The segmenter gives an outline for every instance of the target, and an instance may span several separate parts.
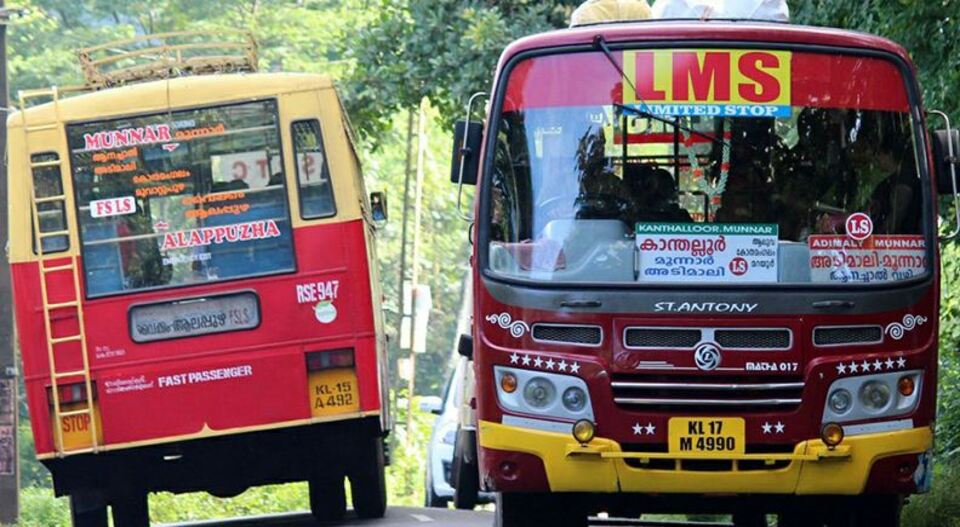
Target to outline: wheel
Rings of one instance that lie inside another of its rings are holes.
[[[454,489],[453,503],[455,508],[462,510],[472,510],[477,506],[479,495],[479,471],[476,459],[476,455],[466,450],[475,443],[470,440],[469,431],[459,431],[454,450],[454,456],[452,470],[452,485]]]
[[[385,464],[383,440],[379,436],[368,440],[366,448],[362,448],[357,457],[357,461],[349,475],[351,485],[353,506],[358,517],[362,519],[376,519],[381,518],[385,515],[387,503],[385,473]]]
[[[435,493],[432,477],[428,468],[428,473],[425,482],[425,507],[430,508],[447,508],[450,501],[448,498],[442,498]]]
[[[311,513],[318,522],[337,522],[342,520],[346,511],[346,496],[343,476],[325,479],[312,479],[308,484]]]
[[[581,507],[579,500],[572,496],[561,494],[540,494],[498,493],[496,499],[495,527],[528,527],[533,526],[568,527],[588,527],[588,520],[586,510]]]
[[[892,495],[872,495],[870,496],[862,496],[855,500],[850,511],[850,518],[849,527],[900,527],[901,513],[904,501],[902,496]]]
[[[732,519],[734,527],[767,527],[767,521],[766,516],[763,512],[745,511],[741,511],[734,514]]]
[[[87,498],[79,495],[70,495],[70,504],[71,522],[74,527],[108,527],[107,507],[105,503],[101,500]]]
[[[146,492],[142,492],[116,498],[111,504],[113,521],[114,527],[149,527],[149,516],[148,497]]]

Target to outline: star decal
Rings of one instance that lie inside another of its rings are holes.
[[[847,370],[847,366],[843,363],[839,363],[836,367],[839,376],[840,375],[846,374]]]
[[[578,362],[571,362],[562,358],[546,356],[538,356],[534,354],[527,354],[520,352],[511,352],[508,356],[510,365],[520,366],[564,373],[579,374],[582,365]]]
[[[656,427],[651,423],[649,423],[645,428],[647,435],[654,435],[656,430]]]
[[[570,367],[570,372],[576,374],[580,371],[580,367],[579,363],[574,362]]]
[[[886,369],[889,370],[893,369],[895,363],[891,358],[887,358],[885,362]]]
[[[874,368],[875,369],[873,370],[878,372],[882,370],[883,362],[878,359],[877,358],[873,364]]]
[[[870,369],[871,365],[868,361],[864,360],[862,364],[862,369],[864,372],[868,372],[872,371]]]
[[[547,370],[553,370],[555,365],[556,364],[552,358],[549,358],[545,365]]]
[[[904,357],[900,357],[896,358],[888,357],[884,359],[875,357],[871,360],[865,359],[860,362],[853,361],[848,364],[842,363],[835,366],[839,377],[847,374],[851,374],[889,371],[897,369],[904,369],[908,363]]]
[[[782,422],[778,421],[775,426],[776,432],[778,434],[783,434],[785,431],[785,426]]]
[[[534,361],[534,365],[537,369],[538,368],[542,367],[544,361],[539,357],[536,357]]]
[[[900,357],[896,360],[898,368],[905,368],[906,364],[906,360],[902,357]]]
[[[558,370],[562,372],[566,372],[568,367],[568,364],[565,360],[561,360],[558,364]]]
[[[636,423],[633,427],[633,431],[634,435],[643,435],[644,429],[644,427],[638,423]]]
[[[510,357],[510,360],[511,364],[517,364],[520,359],[519,355],[517,353],[513,353]]]
[[[765,434],[770,434],[772,431],[773,427],[769,422],[765,422],[762,426],[763,432]]]
[[[859,366],[857,363],[853,362],[849,366],[851,373],[858,373],[859,371]]]

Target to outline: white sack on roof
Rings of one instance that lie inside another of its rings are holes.
[[[588,0],[579,6],[571,16],[571,27],[608,22],[650,19],[651,15],[651,10],[646,0]]]
[[[746,19],[780,21],[785,22],[789,21],[789,10],[786,0],[656,0],[652,9],[653,18],[672,19]]]

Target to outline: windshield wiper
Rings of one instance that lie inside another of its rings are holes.
[[[707,140],[724,148],[732,148],[731,144],[724,140],[710,135],[680,124],[677,120],[672,120],[653,114],[649,109],[649,105],[641,98],[637,89],[633,82],[629,79],[613,55],[605,39],[602,35],[596,35],[593,42],[595,47],[603,53],[611,65],[617,70],[624,82],[628,84],[631,90],[635,93],[638,100],[642,107],[641,109],[614,102],[613,107],[621,111],[632,114],[636,116],[649,119],[666,124],[680,130]]]

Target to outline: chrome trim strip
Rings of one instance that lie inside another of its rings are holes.
[[[686,384],[651,382],[630,382],[616,381],[611,383],[612,389],[655,389],[670,390],[739,391],[755,391],[776,390],[803,389],[804,382],[788,383],[743,384],[690,383]]]
[[[812,342],[815,347],[824,348],[838,347],[856,345],[876,345],[884,343],[884,328],[880,325],[871,325],[858,325],[818,326],[813,329],[812,334]],[[860,341],[832,344],[819,344],[815,341],[818,330],[849,329],[866,329],[868,328],[875,328],[880,330],[880,339],[873,341]]]
[[[643,406],[709,406],[713,407],[724,406],[792,406],[801,404],[801,399],[746,399],[728,400],[706,399],[670,399],[648,398],[613,398],[616,404]]]
[[[598,325],[580,324],[568,324],[546,323],[537,322],[532,325],[530,334],[532,340],[539,343],[552,344],[558,344],[574,346],[597,348],[602,346],[605,338],[603,327]],[[539,339],[534,336],[535,330],[538,326],[543,327],[572,328],[582,328],[599,329],[600,333],[600,341],[596,344],[592,344],[576,343],[568,341],[558,340],[547,340]]]

